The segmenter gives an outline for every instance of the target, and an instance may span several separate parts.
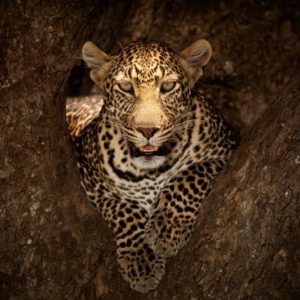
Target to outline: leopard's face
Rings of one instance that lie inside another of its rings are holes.
[[[163,165],[177,143],[181,140],[186,128],[185,124],[191,110],[190,93],[195,75],[199,77],[202,70],[200,66],[196,75],[184,55],[178,56],[170,49],[157,43],[149,42],[137,42],[126,47],[116,56],[108,56],[98,48],[94,49],[90,44],[83,53],[88,64],[92,69],[91,77],[106,94],[105,109],[107,121],[119,129],[128,145],[133,164],[138,168],[143,169],[157,168]],[[195,59],[195,53],[192,58]]]
[[[182,134],[179,124],[190,110],[190,89],[188,79],[175,54],[170,50],[160,45],[153,43],[136,43],[127,47],[118,55],[113,58],[112,67],[105,81],[104,88],[107,96],[106,107],[106,111],[114,124],[119,127],[128,143],[133,164],[137,167],[143,169],[152,168],[156,168],[163,165],[176,140],[176,135]]]

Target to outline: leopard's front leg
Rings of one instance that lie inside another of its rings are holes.
[[[148,219],[148,216],[146,210],[140,207],[135,203],[125,202],[108,199],[104,199],[101,204],[101,208],[100,209],[104,217],[110,224],[114,232],[117,248],[117,258],[121,273],[124,279],[130,283],[130,287],[142,293],[146,293],[151,290],[156,288],[165,272],[165,259],[158,256],[145,240],[145,225]]]
[[[165,257],[171,257],[177,254],[178,250],[184,246],[190,238],[193,230],[200,207],[202,199],[206,196],[210,188],[210,182],[215,175],[222,169],[223,163],[216,161],[211,161],[195,166],[193,166],[179,173],[161,193],[159,201],[154,213],[146,225],[146,239],[150,246],[158,256]]]

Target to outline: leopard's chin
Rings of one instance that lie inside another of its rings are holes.
[[[167,157],[165,156],[151,155],[143,155],[141,156],[132,158],[132,162],[135,167],[139,169],[144,170],[156,169],[163,166],[165,163],[167,159]]]

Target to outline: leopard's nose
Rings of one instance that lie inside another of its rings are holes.
[[[145,137],[149,140],[159,129],[160,128],[154,127],[140,127],[136,129],[140,132],[145,136],[143,137]]]

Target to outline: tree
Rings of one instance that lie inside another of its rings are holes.
[[[94,275],[95,268],[87,266],[97,263],[98,257],[92,258],[89,252],[101,247],[102,243],[109,243],[109,238],[101,240],[98,235],[103,235],[100,217],[90,209],[80,188],[76,164],[66,128],[64,113],[66,83],[71,70],[79,55],[80,47],[92,32],[96,22],[101,16],[101,7],[97,10],[97,1],[53,1],[46,5],[42,2],[29,1],[25,3],[10,2],[1,3],[1,46],[3,53],[1,60],[0,134],[1,138],[0,153],[0,184],[1,188],[0,237],[0,298],[47,299],[78,298],[80,293],[84,293],[85,286]],[[94,232],[91,236],[87,232]]]
[[[298,299],[300,294],[299,245],[299,120],[299,79],[279,98],[278,94],[299,69],[299,33],[296,23],[300,8],[292,1],[288,6],[282,1],[266,5],[240,2],[207,4],[181,1],[134,1],[130,2],[66,1],[53,1],[49,4],[29,0],[25,2],[1,2],[1,31],[0,150],[0,299],[125,299]],[[219,99],[216,103],[242,134],[242,142],[227,170],[217,178],[212,192],[203,205],[197,228],[191,241],[169,264],[166,275],[157,290],[145,296],[131,290],[118,273],[111,234],[102,220],[87,202],[79,184],[79,178],[64,118],[64,102],[69,75],[78,57],[82,45],[93,34],[104,50],[117,49],[117,38],[122,44],[141,37],[166,41],[173,47],[180,49],[199,37],[207,38],[212,42],[216,59],[208,68],[203,80],[208,96]]]

